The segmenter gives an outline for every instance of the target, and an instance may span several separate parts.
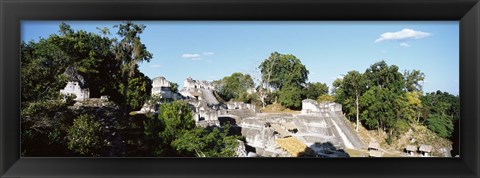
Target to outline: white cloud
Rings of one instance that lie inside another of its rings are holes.
[[[181,55],[182,58],[185,58],[190,59],[195,61],[198,60],[202,60],[202,56],[211,56],[215,54],[214,52],[203,52],[202,54],[194,53],[186,53]]]
[[[390,41],[400,41],[405,40],[418,39],[430,36],[431,34],[427,32],[417,31],[410,29],[403,29],[403,30],[395,32],[386,32],[380,35],[380,38],[376,39],[375,42]]]
[[[410,47],[410,44],[404,42],[399,44],[401,45],[399,46],[406,47]]]
[[[154,65],[150,65],[150,67],[155,68],[160,68],[162,66],[159,64],[152,64]]]
[[[203,52],[203,55],[206,56],[210,56],[216,54],[213,52]]]
[[[198,58],[201,56],[198,54],[190,54],[186,53],[188,54],[182,54],[181,57],[184,58]]]

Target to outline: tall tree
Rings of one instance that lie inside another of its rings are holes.
[[[310,82],[306,84],[305,91],[305,96],[310,99],[314,99],[314,100],[318,98],[319,96],[323,95],[328,94],[328,87],[325,83],[315,82]]]
[[[359,107],[359,103],[360,97],[366,89],[366,82],[365,78],[362,74],[357,71],[350,71],[344,76],[343,81],[343,86],[342,90],[345,94],[346,96],[355,101],[355,105],[356,125],[356,130],[358,133],[359,119],[359,112],[360,114]]]
[[[262,83],[261,88],[265,87],[269,91],[271,87],[276,91],[278,91],[279,97],[280,102],[288,105],[293,108],[298,108],[298,100],[303,99],[303,95],[302,90],[305,86],[308,76],[309,71],[305,67],[298,58],[291,54],[281,54],[277,52],[273,52],[269,57],[262,62],[259,66],[262,76]],[[267,92],[269,96],[273,92]],[[284,97],[280,95],[285,94]],[[262,86],[264,82],[265,86]],[[292,97],[298,97],[296,98],[290,98]]]
[[[371,129],[375,128],[379,130],[385,131],[389,129],[394,127],[396,123],[396,115],[395,98],[399,96],[392,92],[387,88],[381,88],[378,86],[374,86],[365,92],[365,94],[361,97],[360,106],[365,109],[362,113],[362,119],[365,120],[366,125]]]
[[[245,74],[237,72],[229,76],[227,76],[220,80],[214,81],[216,85],[216,90],[222,98],[226,101],[232,100],[231,99],[240,101],[247,102],[248,100],[249,91],[253,89],[254,88],[254,84],[253,80],[249,74]]]
[[[380,129],[384,131],[389,131],[390,137],[394,133],[395,127],[400,123],[398,119],[402,119],[410,117],[405,112],[406,104],[405,97],[405,81],[403,75],[398,70],[400,69],[395,65],[389,66],[384,60],[373,64],[364,73],[367,83],[367,87],[368,89],[362,97],[361,105],[363,109],[362,114],[362,119],[366,120],[366,124],[374,128]]]
[[[411,71],[405,70],[404,73],[405,82],[406,82],[405,86],[408,92],[413,92],[422,91],[422,84],[419,83],[425,80],[425,75],[424,73],[419,71],[420,70],[415,70]]]
[[[428,108],[428,114],[424,115],[424,120],[426,120],[426,124],[428,128],[436,133],[440,136],[446,138],[450,138],[454,130],[454,123],[458,120],[460,116],[459,111],[459,97],[450,94],[446,92],[437,91],[437,92],[426,93],[426,95],[421,98],[422,102],[427,110]]]
[[[127,117],[128,111],[128,106],[126,103],[128,103],[128,89],[129,77],[133,77],[135,74],[135,70],[137,67],[139,62],[145,61],[149,62],[152,57],[152,53],[148,52],[146,46],[141,42],[140,35],[146,27],[143,25],[134,24],[132,21],[128,21],[119,25],[114,26],[114,28],[118,28],[117,34],[122,37],[121,41],[115,40],[114,52],[117,60],[121,61],[121,70],[123,79],[123,83],[124,89],[123,94],[125,103],[124,107],[124,117]]]
[[[382,61],[372,64],[365,72],[366,79],[368,80],[368,86],[377,86],[383,89],[383,88],[387,88],[392,92],[401,93],[404,89],[405,85],[405,81],[402,74],[397,70],[399,70],[398,66],[394,65],[389,66],[386,62],[382,60]]]
[[[259,67],[261,71],[262,77],[267,85],[277,90],[281,89],[284,85],[292,85],[296,86],[305,85],[308,79],[308,75],[309,71],[305,67],[298,58],[291,54],[282,54],[275,52],[270,55],[270,57],[265,60],[261,63]]]
[[[278,100],[280,104],[286,107],[293,109],[300,109],[301,107],[303,97],[304,99],[303,92],[303,88],[300,86],[291,85],[287,85],[278,91]]]

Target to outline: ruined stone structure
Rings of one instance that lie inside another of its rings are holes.
[[[216,121],[218,120],[218,116],[217,111],[209,107],[205,101],[198,101],[194,102],[188,102],[191,104],[195,107],[194,116],[195,121],[199,122],[200,121]]]
[[[255,105],[242,102],[228,102],[227,104],[226,102],[227,108],[228,109],[255,109]]]
[[[165,77],[161,76],[153,79],[151,95],[158,95],[162,97],[160,98],[167,99],[181,99],[181,95],[178,93],[173,92],[171,89],[171,85],[170,81],[166,80]]]
[[[313,112],[320,112],[320,108],[318,106],[317,102],[314,100],[310,99],[306,99],[302,101],[302,113],[305,114]]]
[[[67,84],[65,88],[61,90],[60,89],[60,93],[64,95],[68,95],[72,94],[76,96],[75,101],[83,101],[89,98],[90,94],[89,90],[88,88],[84,89],[83,90],[78,82],[67,82]]]
[[[342,105],[337,103],[331,102],[327,102],[317,103],[317,101],[310,99],[306,99],[302,101],[302,114],[315,113],[337,112],[341,112],[342,110]]]
[[[184,81],[184,87],[187,89],[200,89],[215,90],[214,84],[213,86],[210,82],[203,80],[204,81],[196,80],[195,80],[190,77]]]
[[[208,105],[213,106],[211,105],[216,105],[220,104],[220,103],[216,98],[213,93],[215,89],[214,85],[208,81],[204,81],[194,80],[190,77],[184,81],[184,88],[183,88],[179,91],[182,96],[186,98],[194,98],[201,101],[206,101]]]

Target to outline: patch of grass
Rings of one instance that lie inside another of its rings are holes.
[[[266,113],[287,113],[296,114],[302,112],[297,110],[292,110],[281,105],[282,104],[277,103],[273,103],[273,104],[268,105],[264,108],[260,109],[261,112]]]
[[[345,152],[349,154],[350,157],[368,157],[369,154],[367,150],[363,150],[349,149],[348,148],[344,149]]]

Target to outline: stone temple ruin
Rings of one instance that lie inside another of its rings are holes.
[[[157,77],[153,79],[151,94],[152,95],[158,95],[162,98],[169,99],[177,99],[177,100],[182,98],[180,94],[176,93],[171,90],[171,83],[163,77]]]
[[[341,110],[342,106],[337,103],[319,103],[309,99],[303,100],[301,113],[297,114],[273,113],[260,113],[256,109],[254,105],[241,102],[229,102],[223,103],[219,102],[215,96],[215,86],[209,82],[196,80],[189,77],[184,82],[184,87],[177,93],[170,90],[170,82],[163,77],[158,77],[153,80],[153,85],[152,94],[159,94],[168,101],[181,99],[189,103],[191,107],[197,125],[204,127],[211,126],[218,126],[228,123],[232,125],[232,132],[241,135],[245,138],[245,142],[240,141],[239,156],[283,157],[305,155],[321,157],[346,157],[348,156],[343,149],[364,149],[364,145],[353,130],[348,126]]]
[[[72,95],[76,96],[75,101],[83,101],[90,98],[90,93],[89,89],[85,87],[86,83],[83,77],[79,74],[78,73],[75,68],[71,67],[68,67],[63,74],[63,75],[67,77],[68,81],[64,89],[60,90],[61,95]]]
[[[67,84],[65,88],[61,90],[60,91],[61,94],[66,95],[74,95],[77,97],[73,100],[78,101],[83,101],[89,98],[90,93],[88,88],[84,89],[81,88],[79,83],[77,82],[67,82]]]
[[[153,79],[151,95],[161,96],[161,101],[153,106],[146,104],[138,113],[158,113],[158,106],[165,102],[170,102],[174,100],[184,100],[191,106],[194,118],[198,126],[206,127],[211,126],[219,126],[228,123],[232,125],[231,133],[240,135],[246,138],[241,142],[237,151],[238,156],[261,157],[315,156],[320,157],[349,157],[343,149],[365,149],[364,145],[352,128],[347,125],[346,120],[341,110],[342,106],[336,103],[321,103],[308,99],[302,101],[302,112],[297,114],[277,113],[260,113],[253,104],[232,101],[224,103],[219,102],[216,97],[214,86],[211,82],[195,80],[189,77],[184,82],[184,87],[177,92],[173,91],[169,81],[162,77],[157,77]],[[76,101],[83,101],[89,99],[89,93],[88,88],[82,88],[83,80],[79,75],[67,70],[71,79],[60,93],[76,95]],[[102,100],[108,99],[105,95]]]

